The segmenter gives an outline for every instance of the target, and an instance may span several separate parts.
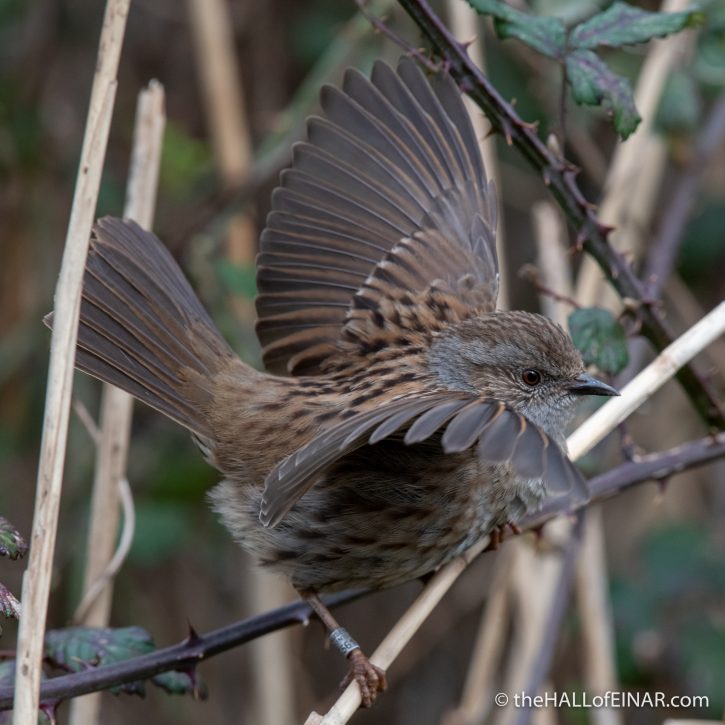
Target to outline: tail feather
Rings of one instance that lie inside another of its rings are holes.
[[[234,359],[233,353],[216,328],[173,258],[157,237],[131,221],[107,217],[98,221],[93,230],[83,284],[76,365],[82,371],[121,388],[202,437],[211,436],[208,417],[212,402],[211,382],[215,373]],[[52,315],[46,321],[52,325]]]

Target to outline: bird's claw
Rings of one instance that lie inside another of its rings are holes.
[[[371,663],[359,648],[348,655],[351,662],[350,670],[341,684],[341,689],[345,689],[352,681],[357,682],[360,690],[362,707],[369,708],[375,703],[378,694],[388,689],[385,671]]]
[[[504,540],[507,530],[510,530],[513,535],[517,535],[521,534],[521,529],[515,524],[509,521],[508,523],[498,526],[490,532],[490,538],[489,543],[485,550],[486,551],[496,551]]]

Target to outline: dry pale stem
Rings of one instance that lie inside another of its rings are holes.
[[[25,725],[37,721],[40,677],[47,610],[60,500],[70,406],[82,277],[99,186],[117,85],[116,77],[130,0],[109,0],[106,7],[79,169],[61,268],[55,294],[55,310],[34,515],[28,568],[24,575],[22,597],[23,611],[18,634],[14,720],[15,725]]]
[[[579,427],[567,440],[571,458],[575,460],[583,456],[676,373],[678,369],[716,338],[725,332],[725,302],[723,302],[662,352],[658,357],[623,389],[621,397],[612,399]],[[372,663],[384,669],[388,667],[467,565],[487,545],[485,540],[441,569],[394,627],[370,659]],[[344,692],[323,718],[312,712],[305,724],[321,723],[325,725],[340,725],[347,722],[360,705],[360,691],[354,682]]]
[[[469,57],[480,68],[486,71],[485,52],[483,41],[483,31],[478,14],[471,6],[460,0],[448,0],[446,8],[452,33],[461,42],[470,43],[467,47]],[[497,189],[501,189],[499,166],[496,150],[496,141],[489,122],[469,96],[464,95],[464,101],[480,144],[485,170]],[[506,237],[503,219],[499,218],[496,233],[496,243],[500,277],[498,299],[498,308],[509,309]]]
[[[492,704],[493,690],[498,669],[498,662],[503,649],[509,615],[512,610],[510,591],[510,576],[512,559],[516,552],[515,548],[510,545],[502,550],[496,560],[485,610],[481,620],[466,679],[460,705],[444,717],[443,725],[474,725],[484,720]]]
[[[575,582],[578,610],[582,633],[584,656],[584,677],[585,691],[591,694],[599,694],[617,690],[618,683],[614,650],[613,618],[608,593],[608,582],[605,551],[604,531],[600,506],[587,509],[581,549],[578,559]],[[592,709],[590,715],[593,725],[619,725],[622,721],[619,710],[604,707]]]
[[[251,158],[250,134],[246,121],[241,81],[238,74],[232,31],[233,26],[228,7],[222,0],[188,0],[190,28],[195,45],[202,89],[216,163],[224,182],[231,185],[244,182],[249,169]]]
[[[112,599],[112,578],[122,561],[122,557],[113,554],[116,543],[119,515],[119,493],[125,476],[133,403],[132,397],[114,386],[104,384],[101,407],[100,432],[91,505],[91,512],[84,583],[84,596],[76,614],[76,621],[87,626],[100,627],[108,625]],[[146,229],[152,228],[165,122],[164,97],[163,87],[153,80],[139,95],[137,107],[134,138],[124,211],[124,216],[133,219]],[[72,701],[70,719],[71,725],[90,725],[98,720],[100,704],[100,694],[95,694]],[[133,519],[127,512],[124,516],[124,535],[119,546],[127,548],[131,538],[128,531]],[[113,557],[112,572],[107,568]]]
[[[547,288],[554,291],[563,297],[572,297],[572,284],[571,261],[567,253],[567,235],[565,222],[558,208],[552,202],[544,201],[533,205],[532,212],[537,250],[537,265],[540,271],[542,280]],[[571,310],[571,305],[542,293],[539,297],[539,305],[543,314],[565,327],[568,315]]]
[[[202,94],[217,169],[225,188],[234,188],[246,183],[249,178],[253,155],[250,132],[245,106],[242,80],[237,70],[238,64],[234,45],[233,22],[229,5],[223,0],[188,0],[189,22],[195,48]],[[226,226],[226,251],[231,261],[238,264],[251,264],[256,252],[256,230],[251,215],[237,212]],[[252,309],[249,304],[234,304],[240,310],[242,318],[251,323]]]

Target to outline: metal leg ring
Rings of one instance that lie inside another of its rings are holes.
[[[346,658],[353,650],[360,648],[358,643],[354,640],[345,628],[341,627],[338,627],[330,632],[330,640],[338,649]]]

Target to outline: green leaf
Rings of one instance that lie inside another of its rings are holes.
[[[198,679],[196,675],[187,672],[171,671],[167,671],[153,676],[152,681],[154,684],[170,694],[178,694],[180,695],[191,694],[195,699],[206,700],[208,696],[208,690],[204,682]]]
[[[586,365],[595,364],[601,371],[614,375],[621,371],[627,364],[629,360],[625,334],[622,327],[609,311],[599,308],[585,308],[576,310],[569,315],[568,322],[573,342],[581,354]]]
[[[499,37],[503,39],[515,37],[537,51],[552,58],[563,59],[566,48],[566,29],[562,21],[555,17],[534,16],[517,10],[497,0],[468,0],[469,4],[480,14],[492,16],[494,20],[494,26]]]
[[[615,2],[609,8],[578,25],[570,32],[569,39],[570,48],[589,49],[601,46],[616,47],[647,42],[653,38],[662,37],[679,31],[686,27],[702,22],[703,15],[699,12],[662,13],[645,11],[622,2]]]
[[[74,627],[47,632],[45,639],[46,657],[51,663],[63,669],[73,672],[78,672],[89,668],[110,664],[148,653],[155,649],[154,643],[147,631],[140,627],[132,626],[118,629],[106,628]],[[131,682],[110,690],[115,693],[122,692],[144,695],[144,686],[142,682]]]
[[[79,672],[87,669],[111,664],[150,653],[156,649],[154,643],[148,632],[141,627],[133,626],[122,628],[102,628],[76,627],[49,631],[45,638],[46,659],[53,665],[72,672]],[[198,699],[207,699],[207,688],[193,673],[171,671],[154,675],[150,681],[170,694],[191,694]],[[111,692],[145,695],[144,682],[137,681],[111,688]]]
[[[7,556],[14,559],[24,556],[28,548],[27,544],[16,528],[4,518],[0,516],[0,556]]]
[[[575,100],[582,105],[602,105],[612,113],[615,128],[622,138],[626,139],[637,127],[641,119],[634,104],[634,97],[628,80],[613,73],[601,59],[590,50],[577,50],[567,55],[566,62],[567,79],[571,86]]]
[[[14,595],[6,588],[4,584],[0,583],[0,614],[7,618],[11,618],[18,619],[20,614],[21,607],[20,603]]]

